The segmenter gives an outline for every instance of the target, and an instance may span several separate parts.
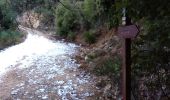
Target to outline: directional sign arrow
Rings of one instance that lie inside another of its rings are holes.
[[[130,99],[131,91],[130,93],[131,85],[131,39],[135,38],[138,35],[139,31],[136,25],[129,25],[127,24],[129,23],[125,24],[129,26],[122,26],[118,27],[118,36],[122,38],[124,38],[123,49],[124,47],[122,55],[123,59],[121,74],[122,78],[122,95],[123,99],[121,100],[132,100]]]
[[[122,26],[118,27],[118,36],[124,38],[134,38],[138,35],[139,31],[139,30],[136,25],[131,25],[127,26]]]

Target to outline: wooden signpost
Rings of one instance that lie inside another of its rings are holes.
[[[131,100],[131,96],[130,98],[131,94],[131,39],[136,37],[138,35],[139,31],[136,25],[128,25],[128,23],[125,24],[128,26],[122,26],[118,27],[118,36],[122,38],[124,38],[124,42],[123,46],[124,50],[123,51],[123,63],[121,75],[122,75],[122,94],[123,98],[121,99],[126,100]]]
[[[118,27],[118,31],[119,35],[118,33],[119,37],[126,38],[135,38],[139,32],[139,31],[136,25],[129,25],[127,26],[122,26]]]

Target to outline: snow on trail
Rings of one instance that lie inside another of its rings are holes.
[[[38,31],[23,27],[20,26],[20,29],[27,31],[28,33],[27,39],[22,43],[8,48],[0,52],[0,81],[1,79],[0,86],[0,100],[8,99],[17,100],[88,100],[87,98],[94,95],[94,91],[97,91],[93,79],[90,75],[83,72],[78,71],[79,65],[74,62],[76,61],[70,57],[75,54],[79,46],[71,43],[66,43],[59,41],[55,42],[48,39],[42,36],[37,35]]]
[[[2,75],[6,70],[7,72],[8,67],[10,67],[16,64],[24,58],[26,57],[29,58],[30,61],[24,63],[27,65],[33,60],[39,57],[39,56],[46,55],[50,55],[54,56],[64,54],[74,53],[75,51],[75,47],[79,47],[75,45],[70,43],[68,44],[64,43],[60,41],[56,42],[49,40],[46,38],[42,36],[40,36],[34,33],[40,32],[39,31],[28,29],[30,28],[25,28],[29,34],[28,35],[26,40],[22,43],[8,48],[0,52],[0,75]],[[24,66],[19,66],[22,67]]]

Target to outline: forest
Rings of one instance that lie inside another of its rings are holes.
[[[121,51],[122,40],[117,37],[117,31],[118,27],[122,25],[122,20],[123,14],[122,12],[123,8],[126,8],[126,17],[130,18],[131,23],[137,25],[140,31],[139,35],[134,39],[132,40],[131,53],[131,60],[132,58],[131,67],[131,100],[170,100],[170,8],[170,4],[169,0],[0,0],[0,50],[2,50],[9,47],[23,42],[26,36],[18,27],[21,23],[17,21],[17,17],[22,16],[26,12],[31,12],[35,13],[40,16],[40,24],[36,29],[44,31],[54,31],[53,38],[59,39],[58,38],[66,39],[66,41],[74,43],[80,43],[89,49],[85,57],[86,63],[82,67],[84,70],[84,66],[90,66],[89,62],[93,62],[94,67],[93,69],[87,68],[86,70],[93,73],[98,76],[107,76],[113,82],[109,83],[118,88],[116,96],[109,95],[104,99],[98,98],[95,100],[116,100],[120,97],[121,93],[121,74],[120,76],[122,62]],[[106,46],[111,47],[111,51],[103,50],[97,50],[93,50],[93,48],[98,47],[102,41],[105,36],[111,43],[103,44]],[[25,26],[34,29],[33,24],[29,23],[31,25],[25,24]],[[113,33],[112,37],[108,36],[109,32]],[[114,53],[109,55],[109,53],[113,51],[115,49]],[[89,52],[90,50],[96,53]],[[104,57],[103,60],[99,58]],[[79,60],[83,58],[77,58]],[[101,86],[103,84],[97,84]],[[113,91],[112,94],[116,91]]]

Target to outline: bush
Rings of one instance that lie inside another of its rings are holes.
[[[90,44],[94,43],[96,40],[95,35],[90,31],[88,31],[84,33],[84,35],[85,41],[89,43]]]
[[[120,68],[121,64],[120,60],[118,56],[113,57],[115,58],[110,57],[102,59],[104,60],[102,61],[98,64],[97,65],[94,69],[94,71],[96,74],[97,75],[113,75],[116,79],[120,78]]]
[[[114,26],[116,22],[117,25],[117,19],[113,20],[114,19],[113,15],[113,11],[115,13],[113,10],[114,1],[104,0],[91,0],[77,1],[61,0],[62,4],[60,3],[57,5],[55,13],[55,21],[57,34],[65,36],[67,36],[70,31],[72,32],[79,31],[79,30],[74,28],[77,26],[80,26],[82,30],[88,30],[94,28],[95,28],[98,26],[106,25],[110,28]],[[90,41],[91,44],[91,42],[93,43],[95,41]],[[87,37],[90,35],[86,34],[88,35]],[[89,39],[86,40],[89,41]],[[91,33],[90,36],[91,38]]]
[[[1,31],[0,34],[0,49],[2,49],[9,46],[14,45],[21,42],[23,35],[22,36],[19,32],[7,30],[8,31]]]
[[[61,4],[58,5],[56,11],[55,18],[56,24],[57,34],[64,36],[67,36],[69,32],[74,30],[75,25],[77,25],[78,21],[78,17],[77,13],[74,12],[71,6],[71,1],[65,0],[60,1],[63,2],[64,6]]]
[[[69,32],[68,35],[68,39],[73,40],[75,39],[76,35],[74,32]]]
[[[0,1],[0,18],[1,16],[0,21],[0,29],[3,29],[1,30],[6,29],[15,29],[16,27],[15,19],[17,15],[17,14],[10,6],[5,0],[1,0],[3,1]]]
[[[84,3],[83,7],[83,11],[84,15],[86,18],[87,19],[91,22],[94,22],[94,19],[96,15],[96,9],[95,11],[96,7],[95,0],[84,0],[84,1],[83,5]]]
[[[8,1],[4,0],[1,0],[0,3],[0,18],[1,16],[0,21],[0,49],[4,49],[4,48],[15,44],[21,41],[22,35],[18,32],[15,31],[17,27],[17,23],[15,21],[17,14],[17,12],[12,9],[11,5]]]

